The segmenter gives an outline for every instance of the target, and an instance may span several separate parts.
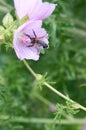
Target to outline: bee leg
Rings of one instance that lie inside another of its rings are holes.
[[[31,38],[29,34],[25,34],[25,35],[31,39]]]
[[[35,37],[36,39],[37,37],[37,36],[34,30],[32,30]]]
[[[32,47],[34,45],[29,45],[26,47]]]

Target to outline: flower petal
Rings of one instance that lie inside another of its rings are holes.
[[[33,28],[33,27],[27,31],[27,34],[30,34],[32,38],[33,36],[34,38],[34,31],[36,36],[36,37],[40,39],[42,39],[46,36],[48,36],[48,35],[45,29],[41,28],[36,28],[38,27]]]
[[[35,19],[38,20],[36,19],[42,20],[46,18],[51,15],[55,8],[57,4],[52,4],[47,2],[43,2],[45,3],[40,4],[40,6],[37,5],[34,9],[32,13],[30,15],[30,19]]]
[[[37,61],[39,59],[39,55],[36,48],[34,47],[27,47],[23,45],[25,44],[19,43],[15,43],[14,48],[15,51],[17,56],[20,60],[27,59],[31,60],[29,59]]]
[[[16,30],[19,32],[25,30],[23,31],[27,32],[31,29],[36,28],[41,28],[42,24],[42,21],[41,20],[37,20],[33,21],[35,20],[31,20],[26,22]]]
[[[32,35],[30,36],[34,37],[33,31],[36,32],[37,37],[41,37],[47,35],[47,31],[46,33],[45,29],[41,28],[42,24],[42,21],[41,20],[37,20],[33,21],[35,20],[31,20],[25,23],[17,29],[17,32],[22,32],[20,31],[24,32],[23,31],[27,34]]]
[[[35,7],[43,2],[41,0],[14,0],[15,9],[16,9],[17,14],[19,16],[20,19],[26,15],[27,15],[27,14],[30,15],[32,13],[33,9],[35,9]],[[35,10],[34,11],[35,11]],[[28,13],[29,13],[29,14]]]

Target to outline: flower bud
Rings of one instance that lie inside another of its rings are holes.
[[[36,74],[37,76],[37,80],[40,80],[44,77],[40,74]]]
[[[29,20],[29,16],[27,15],[25,15],[20,21],[20,25],[24,24],[25,22]]]

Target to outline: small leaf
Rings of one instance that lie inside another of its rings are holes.
[[[8,13],[8,15],[7,13],[3,19],[2,24],[3,22],[4,27],[8,28],[13,22],[13,18],[11,14]]]

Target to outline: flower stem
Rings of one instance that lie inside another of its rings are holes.
[[[47,118],[38,118],[32,117],[34,118],[20,117],[16,116],[14,117],[13,115],[12,119],[9,115],[1,115],[0,118],[0,120],[5,121],[9,119],[9,122],[25,123],[34,123],[47,124],[54,124],[52,123],[57,124],[71,125],[79,125],[77,124],[82,125],[86,124],[86,119],[78,119],[74,118],[70,119],[66,120],[68,119],[62,119],[59,123],[59,120],[54,121],[51,117],[51,119]]]
[[[55,93],[64,99],[72,103],[74,108],[79,108],[85,111],[86,111],[86,108],[79,104],[74,101],[61,93],[61,92],[58,91],[46,82],[44,82],[44,85],[48,87],[50,89]]]
[[[37,79],[36,73],[35,73],[29,65],[26,60],[23,60],[23,62],[27,68],[36,79]]]
[[[47,82],[43,82],[45,83],[43,84],[51,90],[62,98],[68,101],[74,105],[72,106],[76,109],[79,108],[85,111],[86,111],[86,108],[83,106],[77,103],[71,99],[64,95],[60,92],[54,88],[49,84]],[[37,75],[39,75],[35,73],[29,65],[26,60],[23,60],[23,62],[27,68],[36,79],[37,81],[38,79],[38,78]]]
[[[36,123],[49,124],[54,124],[52,123],[57,124],[71,125],[75,125],[79,124],[80,125],[81,124],[82,125],[86,124],[86,119],[78,119],[64,120],[64,119],[60,121],[62,122],[59,122],[59,120],[54,121],[53,119],[49,119],[43,118],[45,119],[41,118],[29,118],[31,119],[26,118],[18,117],[20,118],[17,117],[13,119],[12,122],[17,122],[21,123],[19,122],[26,123]]]

